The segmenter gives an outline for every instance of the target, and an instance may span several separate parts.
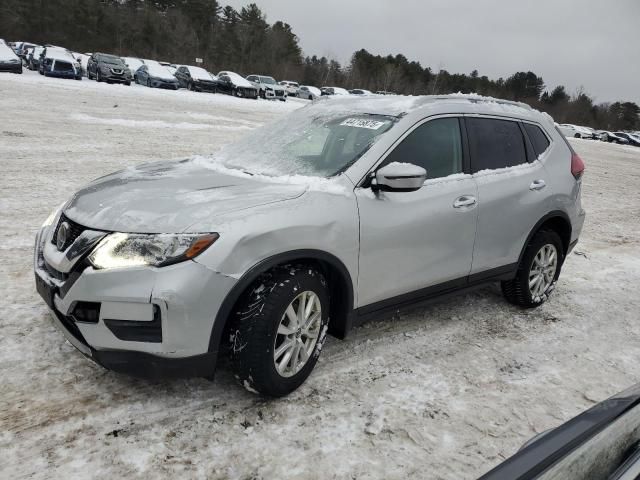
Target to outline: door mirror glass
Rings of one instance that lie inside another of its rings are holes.
[[[427,177],[427,171],[423,168],[413,164],[405,163],[393,162],[377,170],[372,187],[375,190],[405,192],[409,192],[419,190],[423,185]]]

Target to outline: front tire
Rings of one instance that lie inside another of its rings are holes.
[[[275,397],[287,395],[296,389],[308,378],[316,363],[325,340],[329,316],[329,298],[328,287],[323,275],[317,269],[304,265],[286,265],[272,270],[262,275],[241,297],[233,317],[230,330],[230,349],[231,365],[238,380],[247,390]]]
[[[515,278],[501,283],[503,295],[510,303],[526,308],[532,308],[537,307],[546,301],[554,289],[564,260],[564,251],[562,242],[559,236],[555,231],[543,230],[535,234],[526,248]]]

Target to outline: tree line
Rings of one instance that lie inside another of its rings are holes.
[[[382,56],[373,54],[364,49],[355,52],[345,65],[327,57],[304,56],[297,37],[289,24],[278,20],[270,24],[258,6],[253,2],[238,10],[214,0],[2,0],[0,7],[0,34],[7,39],[61,45],[78,52],[106,52],[120,55],[163,60],[181,64],[193,64],[196,58],[202,58],[205,68],[215,73],[220,70],[233,70],[244,75],[258,73],[317,86],[329,85],[413,95],[454,93],[474,93],[525,102],[536,108],[551,114],[558,123],[573,123],[611,130],[640,130],[640,107],[633,102],[597,103],[583,89],[570,93],[561,85],[549,90],[541,77],[532,72],[517,72],[507,78],[491,79],[475,70],[469,74],[449,72],[443,69],[436,71],[408,59],[402,54]]]

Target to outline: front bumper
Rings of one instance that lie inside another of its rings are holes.
[[[16,63],[0,62],[0,72],[4,72],[21,73],[23,68],[21,62]]]
[[[39,233],[36,241],[35,264],[36,288],[52,311],[55,324],[72,344],[87,357],[109,369],[142,377],[185,377],[211,375],[214,370],[217,353],[208,349],[216,315],[223,301],[236,282],[233,278],[218,273],[196,262],[188,261],[162,268],[145,267],[115,270],[96,270],[81,258],[67,274],[55,270],[45,257],[51,248],[52,228],[48,226]],[[93,312],[92,317],[81,313],[87,308]]]
[[[111,72],[106,73],[102,72],[101,73],[102,79],[105,81],[115,83],[131,83],[132,79],[132,78],[124,74],[115,74]]]
[[[178,90],[179,86],[178,82],[165,81],[156,79],[151,79],[150,82],[151,87],[156,88],[167,89]]]

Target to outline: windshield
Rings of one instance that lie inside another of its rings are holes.
[[[119,65],[123,64],[122,60],[118,57],[105,55],[101,55],[98,60],[106,64]]]
[[[190,73],[193,78],[201,80],[210,80],[212,79],[210,74],[204,69],[199,67],[188,67]]]
[[[272,85],[272,84],[276,84],[276,80],[271,77],[259,77],[261,83]]]
[[[273,176],[290,175],[300,175],[320,177],[330,177],[341,173],[365,153],[378,138],[392,127],[396,119],[389,116],[329,111],[320,111],[306,108],[297,111],[278,122],[254,131],[248,136],[238,142],[224,148],[212,157],[213,161],[229,168],[239,169],[249,173]]]

